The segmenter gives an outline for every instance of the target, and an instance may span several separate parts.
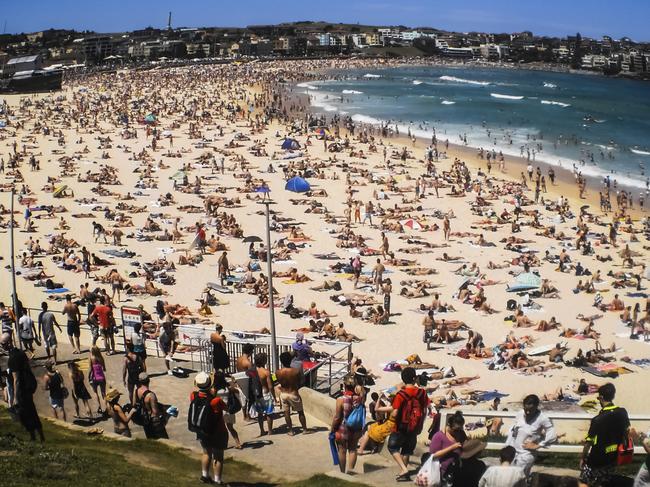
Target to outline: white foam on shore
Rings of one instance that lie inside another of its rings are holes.
[[[300,88],[305,88],[309,90],[318,90],[318,87],[311,85],[308,83],[300,83],[296,85],[296,86]]]
[[[453,76],[444,75],[439,77],[440,80],[459,83],[475,85],[480,86],[487,86],[491,84],[490,82],[486,81],[479,81],[460,78]]]
[[[620,185],[627,187],[645,189],[645,180],[632,174],[628,175],[619,172],[613,173],[607,169],[592,165],[581,166],[578,160],[549,153],[541,153],[537,155],[536,161],[567,170],[572,172],[574,164],[578,167],[580,172],[585,176],[595,178],[601,181],[607,176],[616,181]],[[493,147],[498,151],[502,151],[504,155],[521,159],[518,146],[526,140],[523,136],[519,137],[515,134],[511,134],[518,144],[492,146],[492,141],[480,133],[467,132],[467,126],[447,126],[445,132],[449,134],[467,133],[468,139],[472,142],[467,148],[476,149],[483,147]],[[385,125],[386,122],[376,118],[359,114],[355,114],[351,119],[356,122],[377,125]],[[416,129],[410,127],[411,133],[417,137],[427,140],[431,140],[431,131]],[[397,126],[402,134],[406,134],[409,129],[408,125],[390,123],[391,128]],[[443,138],[439,127],[438,133],[439,139]],[[450,137],[452,143],[459,144]],[[531,127],[530,131],[535,131]]]
[[[517,100],[521,100],[525,97],[523,96],[508,95],[495,93],[490,93],[491,97],[498,98],[498,99]]]
[[[441,104],[446,105],[452,105],[456,103],[455,101],[443,100],[441,103]]]
[[[543,86],[546,88],[557,88],[557,85],[553,83],[547,82],[543,82]]]
[[[380,75],[368,73],[363,76],[365,78],[381,78],[382,76]]]
[[[363,94],[363,92],[362,91],[352,90],[342,90],[342,94]]]
[[[423,81],[417,80],[413,80],[412,83],[414,85],[419,85],[423,83]]]
[[[353,121],[366,124],[379,125],[383,123],[381,120],[369,116],[358,114],[356,114],[351,117]]]
[[[310,102],[313,107],[321,108],[326,111],[331,112],[339,110],[336,106],[331,105],[328,101],[327,95],[319,94],[310,94]]]
[[[650,156],[650,152],[637,149],[630,149],[634,154],[641,155],[645,155]]]
[[[552,105],[559,106],[564,108],[572,106],[570,104],[556,101],[550,100],[541,100],[541,103],[547,105]]]

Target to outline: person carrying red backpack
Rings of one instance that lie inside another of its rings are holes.
[[[401,378],[405,386],[398,391],[393,400],[391,418],[395,419],[396,429],[388,438],[388,449],[400,468],[400,472],[397,477],[396,481],[411,481],[408,468],[409,458],[414,452],[418,436],[422,430],[430,402],[425,390],[416,385],[416,371],[411,367],[405,367],[401,373]]]

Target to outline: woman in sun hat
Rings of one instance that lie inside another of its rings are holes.
[[[135,409],[131,409],[127,414],[118,402],[121,395],[119,391],[113,388],[110,388],[105,395],[106,409],[107,414],[113,419],[114,425],[114,433],[127,437],[131,437],[131,432],[129,426],[132,417],[135,412]]]

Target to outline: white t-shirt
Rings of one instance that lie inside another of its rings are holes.
[[[23,315],[19,320],[19,332],[20,338],[28,340],[34,338],[33,329],[33,320],[27,315]]]
[[[493,466],[488,468],[482,477],[479,482],[479,487],[525,487],[526,483],[526,478],[522,468],[515,466]]]

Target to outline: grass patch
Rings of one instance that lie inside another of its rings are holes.
[[[163,443],[138,439],[131,441],[119,441],[101,436],[91,436],[43,420],[44,431],[46,439],[45,443],[29,442],[27,434],[18,423],[14,422],[4,408],[0,408],[0,469],[3,487],[34,485],[45,487],[97,487],[135,484],[153,486],[171,485],[184,487],[199,486],[200,460],[197,454],[186,449],[173,448]],[[355,484],[320,475],[299,482],[289,483],[269,483],[268,476],[255,466],[235,460],[226,460],[224,468],[224,480],[234,487],[255,486],[259,487],[284,486],[298,487],[315,486],[355,487],[363,484]]]

